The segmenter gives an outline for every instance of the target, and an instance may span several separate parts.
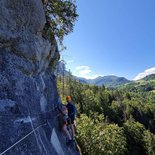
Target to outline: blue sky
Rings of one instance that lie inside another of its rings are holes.
[[[129,79],[134,79],[137,75],[140,76],[144,75],[148,73],[155,73],[155,9],[155,0],[77,0],[77,9],[79,16],[78,20],[75,24],[74,31],[65,38],[64,43],[67,47],[67,50],[61,53],[61,54],[67,63],[67,68],[71,70],[73,74],[79,76],[87,78],[93,78],[99,75],[112,75],[121,76],[125,77]]]

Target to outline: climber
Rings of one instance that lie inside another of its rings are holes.
[[[67,123],[68,117],[68,113],[67,109],[65,105],[62,105],[62,111],[61,109],[62,119],[62,129],[66,135],[67,137],[66,145],[67,144],[68,145],[72,144],[72,138],[67,128],[67,125],[68,121]]]
[[[77,112],[75,104],[74,105],[71,101],[71,97],[69,96],[66,97],[67,105],[66,106],[68,110],[68,115],[69,119],[68,120],[68,124],[71,125],[72,133],[72,137],[74,141],[75,133],[75,122],[74,124],[75,117]]]

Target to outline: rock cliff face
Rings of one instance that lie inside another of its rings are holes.
[[[59,112],[56,107],[60,104],[59,98],[56,87],[56,83],[54,73],[54,60],[59,56],[57,46],[53,43],[44,38],[42,34],[46,20],[42,2],[41,0],[1,0],[0,3],[0,154],[4,152],[4,154],[9,155],[55,155],[59,154],[61,155],[78,154],[74,148],[67,147],[65,143],[65,139],[62,132],[58,130],[57,116]]]

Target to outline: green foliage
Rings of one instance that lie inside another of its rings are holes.
[[[144,126],[138,122],[132,121],[126,121],[128,122],[124,123],[124,129],[127,139],[129,154],[136,154],[134,155],[141,154],[146,154],[153,155],[155,152],[155,136],[147,130],[145,130]]]
[[[126,146],[126,139],[123,132],[122,128],[118,127],[118,125],[114,124],[106,125],[106,123],[102,120],[101,122],[100,117],[104,117],[100,115],[96,117],[94,120],[89,117],[85,115],[81,115],[81,117],[77,120],[78,128],[78,138],[77,136],[78,142],[82,145],[80,145],[83,152],[83,154],[87,154],[92,155],[96,154],[101,155],[124,155],[126,152],[127,151]],[[100,120],[100,121],[93,121],[95,120]]]
[[[150,74],[152,75],[149,75],[143,78],[143,80],[147,81],[154,80],[155,80],[155,74]]]
[[[152,78],[152,76],[144,78],[145,79],[134,82],[129,83],[120,87],[119,89],[120,89],[124,91],[139,93],[144,94],[147,92],[153,92],[155,89],[155,77],[153,80],[154,75],[155,76],[154,74]]]
[[[59,94],[63,102],[66,102],[65,99],[66,96],[71,95],[73,102],[77,104],[78,111],[81,115],[77,120],[77,126],[78,132],[77,139],[82,150],[83,154],[87,154],[92,155],[96,154],[99,155],[123,155],[127,154],[140,155],[154,155],[155,153],[155,83],[155,75],[149,76],[141,80],[124,85],[119,88],[111,89],[106,88],[104,85],[99,87],[99,86],[90,85],[81,83],[72,78],[71,73],[67,76],[63,77],[61,76],[57,77],[57,86]],[[78,16],[76,12],[76,2],[72,0],[43,0],[44,7],[45,9],[47,22],[44,29],[43,36],[56,43],[58,43],[64,48],[66,48],[62,45],[63,37],[73,31],[74,24]],[[57,59],[60,55],[55,55]]]
[[[81,83],[71,78],[70,83],[66,76],[65,85],[66,93],[69,88],[70,90],[70,94],[74,103],[76,103],[79,108],[78,111],[81,115],[77,120],[77,125],[78,131],[77,138],[83,154],[89,154],[89,155],[99,154],[126,155],[124,154],[131,155],[129,154],[138,155],[155,155],[155,100],[155,94],[151,92],[143,92],[142,90],[132,91],[126,87],[122,89],[109,89],[103,86],[100,87]]]
[[[72,0],[43,0],[43,1],[45,8],[47,21],[46,25],[48,28],[49,32],[53,38],[53,35],[61,45],[64,37],[64,36],[73,31],[74,24],[78,16],[76,10],[76,2]]]
[[[146,151],[144,151],[143,136],[144,129],[143,125],[137,122],[131,121],[126,121],[128,122],[124,123],[124,130],[127,138],[128,146],[129,154],[133,152],[133,154],[144,154],[142,153]]]
[[[148,131],[144,131],[143,139],[144,143],[144,147],[146,154],[151,155],[155,155],[155,135],[150,132],[147,130]]]

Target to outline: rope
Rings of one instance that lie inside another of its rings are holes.
[[[48,123],[44,123],[44,124],[40,125],[37,127],[35,129],[33,128],[33,130],[27,134],[22,138],[16,142],[4,151],[1,153],[0,153],[0,155],[4,155],[5,153],[12,149],[12,148],[28,137],[27,137],[30,136],[32,133],[35,133],[36,130],[38,130],[40,127],[47,125]],[[57,118],[60,115],[60,113],[58,113],[55,118]],[[76,141],[76,147],[78,148],[79,151],[79,147],[77,147],[78,146]],[[72,129],[71,129],[72,130]],[[73,132],[73,131],[72,131]]]
[[[16,145],[22,141],[34,132],[41,127],[46,125],[49,123],[45,123],[37,127],[30,132],[18,141],[12,145],[7,149],[1,153],[0,154],[1,155],[2,155],[11,149]],[[57,118],[60,114],[61,113],[58,113],[55,118]]]
[[[45,124],[40,125],[34,129],[33,127],[33,130],[26,135],[18,141],[16,142],[4,151],[1,153],[0,154],[1,155],[2,155],[11,149],[26,138],[33,133],[38,129],[43,126],[47,125],[47,123],[43,123]],[[37,114],[32,114],[34,115],[38,115],[47,114],[47,113],[55,111],[58,107],[59,110],[59,108],[57,105],[54,109],[44,112]],[[1,116],[11,116],[7,114],[4,114],[6,115],[1,114],[0,115]],[[21,114],[13,114],[15,115],[26,116],[23,114],[19,115]],[[55,118],[56,118],[60,115],[58,113],[58,116],[57,114]]]
[[[0,154],[1,155],[2,155],[10,150],[15,146],[26,138],[33,133],[35,133],[36,130],[43,126],[47,125],[49,123],[45,123],[41,125],[40,125],[34,129],[33,127],[33,130],[26,135],[22,138],[16,142],[4,151],[1,153]],[[47,113],[53,111],[55,111],[58,107],[59,113],[55,116],[57,117],[53,117],[56,119],[61,113],[62,115],[62,112],[58,106],[57,106],[52,110],[47,111],[43,113],[40,114],[42,114]],[[38,113],[38,115],[39,115],[39,114]]]
[[[36,128],[30,132],[18,141],[11,146],[1,153],[0,154],[1,155],[2,155],[11,149],[16,145],[22,141],[34,132],[41,127],[45,125],[47,125],[47,123],[45,123],[41,125]]]

